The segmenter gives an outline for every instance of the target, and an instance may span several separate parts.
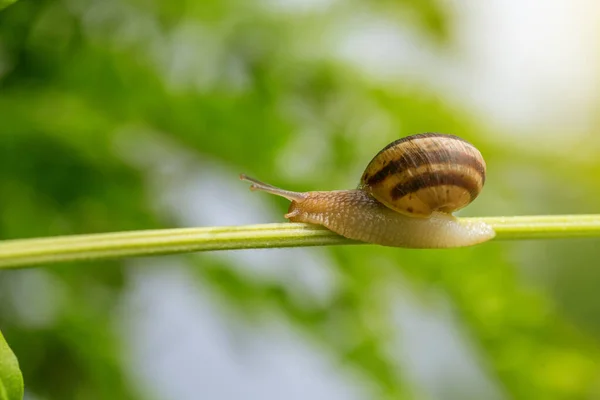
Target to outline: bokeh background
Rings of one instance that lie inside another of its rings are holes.
[[[459,134],[477,145],[487,158],[489,176],[483,194],[460,215],[499,215],[600,213],[600,139],[597,133],[600,111],[600,5],[592,0],[505,1],[279,0],[20,0],[0,12],[0,235],[2,239],[183,226],[233,225],[284,221],[285,200],[251,192],[236,178],[241,171],[293,190],[353,188],[371,157],[388,142],[410,134],[431,131]],[[530,242],[495,242],[459,250],[424,251],[363,246],[228,252],[57,265],[0,272],[0,327],[21,362],[28,400],[163,399],[600,399],[599,365],[600,321],[600,241],[573,239]]]

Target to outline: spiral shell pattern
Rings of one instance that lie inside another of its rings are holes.
[[[462,138],[452,135],[433,133],[425,133],[406,137],[393,142],[381,150],[368,165],[361,179],[360,188],[391,209],[406,215],[416,217],[428,217],[435,212],[451,213],[464,207],[474,200],[480,193],[485,182],[486,165],[482,155],[474,146]]]

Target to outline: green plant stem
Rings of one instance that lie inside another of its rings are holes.
[[[0,241],[0,268],[20,267],[40,264],[81,260],[91,260],[203,251],[333,245],[360,243],[346,239],[324,228],[312,225],[297,223],[275,223],[271,224],[224,227],[187,228],[123,232]],[[461,221],[477,220],[486,222],[494,228],[497,234],[495,240],[512,240],[587,237],[600,237],[600,215],[566,215],[562,216],[529,216],[473,218],[460,218]]]

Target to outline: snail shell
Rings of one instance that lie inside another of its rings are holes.
[[[281,189],[241,174],[240,179],[252,182],[251,189],[263,191],[287,198],[292,202],[285,217],[292,222],[303,222],[322,225],[347,238],[388,246],[415,248],[443,248],[469,246],[489,240],[495,236],[494,229],[482,222],[460,222],[451,213],[466,206],[478,196],[485,181],[486,164],[481,154],[474,146],[457,136],[432,133],[426,133],[403,138],[390,144],[380,151],[367,166],[358,189],[348,190],[297,192]]]
[[[486,164],[481,153],[471,144],[458,136],[430,133],[426,133],[406,137],[393,142],[380,151],[368,165],[361,179],[360,187],[389,208],[409,216],[420,217],[429,217],[435,211],[451,213],[465,207],[479,195],[485,182]]]

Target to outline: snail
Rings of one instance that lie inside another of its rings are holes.
[[[478,196],[485,182],[486,164],[480,152],[471,144],[458,136],[434,133],[423,133],[402,138],[391,143],[382,149],[367,166],[357,189],[347,190],[296,192],[278,188],[242,174],[239,178],[251,183],[251,190],[259,190],[286,198],[291,202],[286,218],[293,222],[302,222],[321,225],[347,238],[378,245],[412,248],[448,248],[474,245],[492,239],[496,234],[490,225],[479,221],[460,221],[451,213],[468,205]]]

